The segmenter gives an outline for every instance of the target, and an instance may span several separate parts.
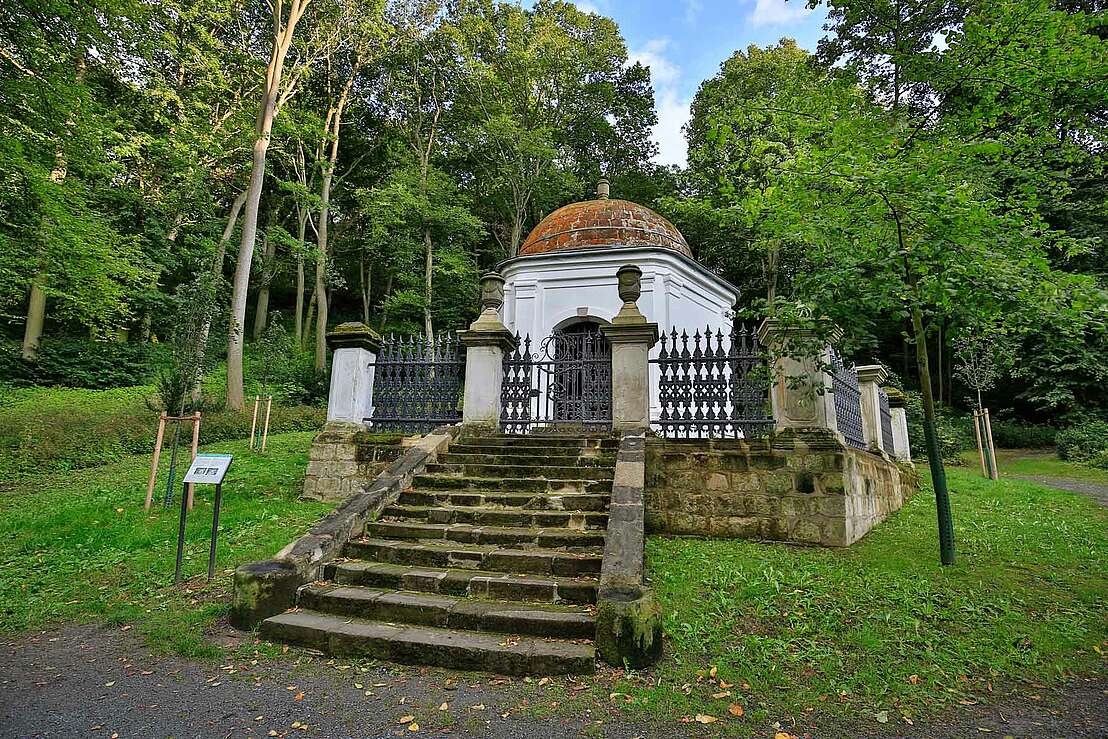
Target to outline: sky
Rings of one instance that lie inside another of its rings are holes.
[[[659,163],[685,165],[686,149],[682,128],[689,116],[689,106],[700,83],[716,74],[720,64],[737,50],[755,44],[763,47],[775,43],[782,37],[794,38],[801,47],[814,51],[818,41],[824,34],[825,6],[809,11],[804,0],[596,0],[581,0],[575,4],[581,9],[611,17],[617,22],[628,45],[630,59],[650,66],[659,121],[653,133],[659,149],[656,159]]]

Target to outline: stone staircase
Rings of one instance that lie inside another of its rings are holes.
[[[342,557],[326,566],[325,581],[306,585],[299,590],[297,608],[262,621],[261,632],[266,638],[305,645],[336,655],[359,655],[405,663],[515,674],[591,673],[595,670],[594,613],[618,439],[593,436],[536,435],[463,437],[413,481],[413,485],[367,527],[363,538],[347,543]]]

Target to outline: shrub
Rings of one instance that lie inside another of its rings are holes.
[[[939,408],[937,412],[936,431],[940,447],[940,454],[944,464],[959,465],[965,463],[960,453],[973,447],[972,434],[972,419],[950,413],[947,409]],[[914,457],[926,457],[926,446],[924,433],[922,399],[919,393],[908,391],[906,409],[908,422],[909,444]]]
[[[1011,420],[989,419],[993,434],[994,445],[999,448],[1016,449],[1050,448],[1055,446],[1055,437],[1058,431],[1055,427],[1037,424],[1029,424]]]
[[[1086,420],[1059,431],[1056,436],[1057,454],[1062,460],[1093,463],[1099,466],[1102,461],[1108,463],[1108,421],[1100,420]]]
[[[16,390],[0,410],[0,478],[53,469],[71,469],[102,465],[132,454],[149,453],[153,450],[158,416],[147,406],[155,391],[147,386],[100,391],[37,388]],[[202,444],[249,437],[251,413],[249,408],[244,412],[210,410],[203,413],[200,440]],[[325,411],[320,407],[274,404],[270,421],[270,434],[319,429],[325,419]],[[182,432],[186,441],[191,438],[190,426],[182,425]],[[170,425],[166,434],[173,433]]]
[[[149,380],[162,358],[162,352],[156,345],[142,343],[95,341],[80,339],[51,338],[42,340],[36,360],[29,362],[21,358],[19,341],[4,341],[0,346],[0,381],[13,387],[52,386],[97,389],[105,389],[142,385]]]

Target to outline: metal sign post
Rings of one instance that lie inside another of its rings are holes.
[[[186,483],[212,484],[216,485],[214,503],[212,529],[208,565],[208,582],[214,578],[215,557],[221,501],[222,482],[233,459],[231,454],[200,454],[195,457],[183,480]],[[182,495],[182,502],[179,525],[175,575],[175,584],[180,584],[188,503],[188,496]]]

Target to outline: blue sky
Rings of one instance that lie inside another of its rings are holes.
[[[619,25],[626,40],[631,58],[651,67],[659,122],[653,134],[659,146],[658,162],[685,164],[686,150],[681,128],[688,118],[689,105],[701,81],[715,75],[722,61],[751,44],[765,46],[789,36],[803,47],[814,51],[817,42],[824,34],[825,6],[809,12],[803,0],[625,0],[579,0],[578,8],[613,18]]]

